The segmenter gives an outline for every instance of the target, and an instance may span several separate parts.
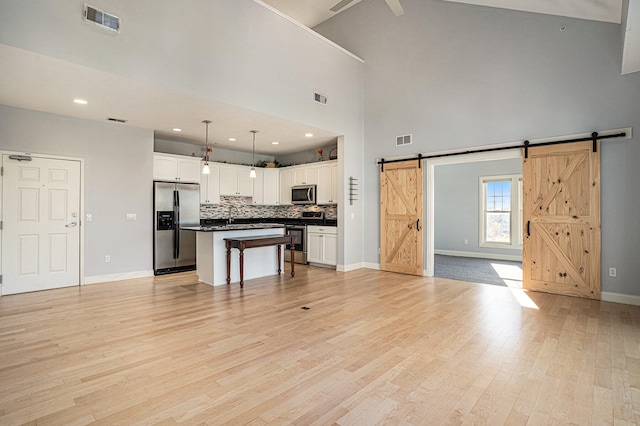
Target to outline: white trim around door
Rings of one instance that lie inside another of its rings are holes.
[[[77,217],[73,219],[76,221],[79,228],[78,243],[78,272],[77,283],[81,286],[84,282],[84,186],[84,159],[82,158],[32,153],[26,152],[4,151],[0,151],[0,158],[7,156],[21,156],[30,157],[34,159],[59,160],[73,162],[77,162],[79,166],[79,207],[77,211]],[[6,210],[9,206],[1,204],[5,194],[6,172],[4,176],[0,176],[0,217],[4,221],[7,214]],[[3,221],[3,226],[0,230],[0,276],[7,271],[2,271],[3,257],[7,253],[2,253],[1,248],[6,237],[6,231],[8,224]],[[2,283],[0,281],[0,296],[5,293]]]

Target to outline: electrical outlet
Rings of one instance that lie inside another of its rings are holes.
[[[105,263],[110,263],[111,260],[110,255],[106,255],[105,258]]]
[[[468,243],[468,239],[464,239],[464,244],[467,245]]]
[[[87,222],[91,222],[92,220],[92,215],[91,213],[87,213],[86,216],[86,220]]]
[[[126,214],[126,221],[136,221],[137,219],[137,217],[135,213],[133,214]]]
[[[612,277],[616,277],[617,275],[617,269],[615,268],[609,268],[609,276]]]

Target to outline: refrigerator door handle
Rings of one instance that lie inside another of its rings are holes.
[[[180,218],[179,215],[180,213],[179,194],[177,190],[174,193],[174,259],[179,259],[179,248],[180,244],[179,240],[180,236],[179,231]]]

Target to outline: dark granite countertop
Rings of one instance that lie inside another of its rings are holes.
[[[274,223],[282,225],[307,225],[330,226],[337,226],[337,219],[313,219],[291,218],[239,218],[233,220],[233,225],[240,224],[272,224]],[[200,225],[204,227],[225,225],[228,221],[225,219],[200,219]]]
[[[230,224],[223,223],[219,224],[206,225],[196,226],[192,226],[182,227],[179,229],[203,232],[225,231],[240,230],[263,229],[284,228],[284,224],[280,223],[236,223]]]

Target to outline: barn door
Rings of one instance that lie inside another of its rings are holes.
[[[528,158],[523,158],[523,206],[524,210],[523,283],[525,289],[600,300],[600,181],[599,142],[595,153],[592,141],[567,144],[529,148]]]
[[[381,188],[380,201],[381,229],[380,233],[381,245],[380,265],[382,270],[418,275],[423,275],[423,169],[417,160],[403,162],[384,164],[380,177],[380,184]]]

